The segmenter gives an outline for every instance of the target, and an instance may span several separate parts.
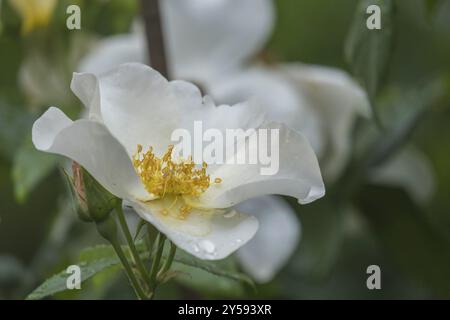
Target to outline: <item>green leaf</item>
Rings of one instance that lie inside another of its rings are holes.
[[[196,292],[202,298],[210,299],[219,298],[225,298],[236,299],[245,297],[247,292],[241,283],[231,279],[216,275],[199,268],[190,266],[176,262],[174,262],[172,267],[177,273],[175,280],[178,284],[185,288],[188,288]]]
[[[31,293],[27,298],[27,300],[36,300],[41,299],[54,294],[67,290],[66,282],[69,275],[65,269],[59,273],[53,276],[48,279]],[[110,257],[108,258],[102,258],[94,260],[87,262],[85,261],[77,264],[81,270],[81,283],[91,278],[98,273],[110,267],[116,266],[120,263],[118,257]]]
[[[175,255],[174,261],[190,267],[198,268],[211,274],[220,277],[226,278],[241,283],[255,289],[255,283],[246,275],[242,273],[237,272],[233,270],[228,270],[224,268],[223,261],[221,262],[220,261],[216,262],[201,260],[190,255],[184,252],[178,251],[176,257]]]
[[[86,248],[81,251],[79,257],[79,261],[88,261],[86,262],[97,260],[101,258],[113,258],[117,257],[114,248],[110,245],[97,245],[95,246]],[[137,242],[135,245],[142,258],[144,259],[148,258],[148,252],[146,252],[146,245],[142,242]],[[127,256],[132,257],[128,246],[124,245],[123,244],[122,249]]]
[[[39,183],[43,179],[56,167],[58,160],[56,156],[36,150],[28,138],[19,148],[14,157],[14,161],[12,171],[12,177],[14,184],[14,190],[15,196],[18,201],[23,203],[27,198],[30,193]]]
[[[393,48],[394,22],[394,0],[360,0],[356,10],[355,16],[346,41],[345,48],[345,53],[346,59],[356,77],[362,84],[367,91],[372,104],[376,96],[380,89],[382,83],[386,76],[389,62],[392,54]],[[369,16],[366,12],[369,5],[378,5],[381,10],[381,29],[375,29],[371,30],[367,28],[366,21]]]
[[[360,194],[358,202],[361,211],[365,215],[377,237],[391,261],[404,273],[416,280],[420,286],[427,287],[433,290],[435,294],[445,298],[450,298],[450,282],[448,281],[450,266],[450,241],[433,225],[425,218],[425,214],[419,209],[408,195],[401,189],[376,186],[367,186]]]
[[[89,247],[82,250],[79,255],[79,260],[82,261],[94,261],[103,258],[112,258],[116,257],[116,254],[114,248],[110,245],[96,245],[98,246]]]
[[[232,257],[218,261],[204,261],[194,257],[187,253],[179,250],[174,260],[172,270],[179,273],[175,280],[184,286],[196,291],[204,298],[241,298],[246,296],[250,293],[248,289],[254,286],[253,282],[245,275],[239,274],[236,262]]]
[[[98,246],[89,247],[82,250],[79,255],[79,261],[83,261],[77,264],[81,269],[82,283],[92,278],[92,283],[100,293],[104,293],[104,289],[100,288],[105,284],[105,279],[114,279],[115,274],[121,267],[120,261],[111,245],[96,245]],[[41,299],[54,294],[63,292],[67,290],[66,286],[66,282],[68,274],[64,270],[53,276],[47,280],[30,294],[26,299],[33,300]],[[139,244],[138,247],[142,252],[143,246]],[[126,246],[123,246],[125,253],[127,250]]]

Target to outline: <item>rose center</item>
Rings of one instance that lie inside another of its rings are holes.
[[[200,168],[193,161],[191,156],[187,159],[177,159],[176,161],[172,159],[173,145],[169,145],[168,149],[164,155],[160,158],[154,155],[152,146],[148,151],[143,152],[142,145],[137,145],[137,151],[133,157],[133,165],[141,180],[146,190],[151,194],[161,198],[167,195],[184,196],[182,195],[198,197],[208,189],[211,184],[210,177],[206,171],[208,165],[204,161]],[[215,178],[214,183],[221,183],[221,178]],[[184,215],[191,209],[183,208]]]

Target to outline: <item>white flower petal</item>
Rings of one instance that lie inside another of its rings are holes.
[[[125,199],[122,203],[122,208],[125,218],[127,224],[131,234],[135,236],[138,230],[139,224],[141,219],[139,215],[137,215],[130,202],[126,200]],[[142,235],[145,233],[143,232],[140,234]]]
[[[420,204],[425,204],[430,200],[434,193],[436,185],[432,166],[428,158],[418,150],[412,147],[405,148],[407,149],[402,150],[386,163],[380,167],[375,169],[370,172],[370,180],[375,183],[379,184],[397,186],[404,188],[409,193],[412,198]]]
[[[160,200],[149,201],[145,203],[141,202],[130,202],[134,209],[139,214],[141,218],[153,224],[157,229],[163,233],[180,248],[201,259],[212,260],[223,259],[238,249],[253,237],[258,228],[258,222],[256,218],[237,212],[232,209],[226,210],[204,210],[192,209],[185,219],[176,218],[183,203],[180,197],[175,204],[173,197],[166,197]],[[164,209],[168,210],[168,214],[162,214]]]
[[[171,142],[170,138],[174,129],[179,128],[182,121],[182,116],[189,107],[185,105],[193,101],[187,97],[192,95],[186,88],[179,89],[187,94],[180,97],[176,95],[173,89],[176,85],[171,85],[159,73],[144,65],[138,64],[124,64],[98,77],[101,95],[101,110],[104,123],[118,140],[125,146],[129,155],[135,154],[138,143],[146,147],[153,146],[158,154],[162,154]],[[200,108],[202,104],[201,94],[197,93],[198,100],[193,108]],[[191,85],[190,90],[198,90]]]
[[[290,64],[285,64],[282,68],[286,74],[300,86],[302,91],[312,100],[316,102],[318,108],[346,108],[353,109],[358,113],[367,117],[371,115],[370,105],[366,94],[359,84],[354,80],[344,71],[336,68],[314,65],[305,65],[298,63],[292,63]],[[328,102],[335,102],[336,106],[330,106]]]
[[[328,139],[328,145],[327,158],[323,168],[324,174],[329,180],[333,180],[342,169],[347,160],[351,145],[350,134],[357,115],[370,116],[370,105],[366,94],[358,84],[346,73],[338,69],[326,67],[294,63],[292,64],[286,64],[282,69],[286,76],[294,82],[312,107],[318,112],[322,122],[322,127]]]
[[[97,78],[93,74],[79,73],[73,73],[73,75],[70,87],[73,92],[80,100],[89,111],[89,119],[102,121],[100,106],[100,99],[99,84]]]
[[[147,66],[140,64],[124,64],[109,72],[98,77],[99,81],[102,117],[105,124],[112,133],[125,147],[130,155],[136,153],[138,143],[145,147],[152,146],[158,156],[162,155],[170,144],[174,143],[171,139],[172,134],[175,129],[186,129],[193,133],[194,121],[202,121],[204,130],[212,127],[221,130],[237,128],[257,127],[262,121],[263,117],[257,105],[244,103],[232,107],[224,105],[216,107],[210,98],[203,98],[198,88],[188,82],[180,81],[173,81],[169,82],[156,71]]]
[[[264,195],[275,194],[291,196],[297,198],[300,203],[305,204],[313,201],[325,195],[325,189],[316,156],[308,141],[298,132],[288,128],[282,124],[272,122],[260,127],[266,129],[279,129],[279,167],[277,173],[270,175],[261,175],[261,168],[268,168],[260,163],[254,164],[235,164],[225,163],[210,173],[213,181],[217,178],[221,178],[223,182],[211,186],[197,200],[191,199],[193,205],[202,207],[225,208],[230,207],[251,198]],[[248,138],[245,147],[250,152],[255,152],[249,142]]]
[[[32,139],[35,146],[38,150],[63,155],[77,162],[81,165],[101,184],[109,191],[115,195],[121,198],[137,197],[141,199],[147,199],[148,195],[135,172],[131,162],[124,149],[116,139],[111,135],[103,124],[88,120],[80,120],[73,122],[60,110],[54,107],[50,107],[34,124],[32,130]]]
[[[251,275],[257,281],[262,283],[270,281],[289,259],[296,248],[300,239],[301,227],[294,210],[283,200],[274,196],[265,196],[245,201],[235,208],[241,212],[251,212],[255,214],[259,222],[259,228],[255,236],[246,245],[239,249],[237,253],[240,262],[245,271]]]
[[[318,155],[322,154],[324,145],[322,131],[317,113],[312,109],[294,84],[281,74],[278,69],[256,66],[215,79],[207,84],[208,92],[216,101],[229,104],[250,99],[255,99],[262,107],[267,119],[274,121],[285,123],[290,127],[299,131],[307,138]]]
[[[221,74],[241,64],[261,49],[269,36],[274,23],[274,8],[271,0],[248,0],[244,1],[236,0],[172,0],[161,2],[166,42],[173,75],[180,79],[193,80],[201,82]]]

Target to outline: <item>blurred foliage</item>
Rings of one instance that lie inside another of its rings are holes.
[[[237,298],[241,297],[286,298],[450,298],[450,196],[450,107],[450,0],[391,0],[396,9],[389,18],[395,34],[394,41],[379,34],[373,39],[368,37],[366,29],[358,29],[358,0],[277,0],[278,19],[275,30],[266,50],[279,61],[296,61],[340,67],[352,72],[368,88],[385,128],[381,133],[368,121],[356,126],[355,160],[366,159],[370,165],[378,165],[387,159],[373,152],[381,152],[389,146],[395,151],[413,143],[428,155],[436,173],[437,191],[429,205],[420,207],[402,190],[384,186],[373,186],[367,183],[365,169],[350,164],[334,190],[330,187],[327,197],[307,206],[299,206],[291,201],[302,223],[303,239],[290,262],[271,283],[257,286],[257,293],[249,288],[233,258],[217,264],[188,261],[180,255],[173,268],[181,273],[173,281],[161,287],[156,298]],[[86,261],[92,258],[86,250],[78,257],[82,247],[98,245],[100,240],[87,225],[74,220],[75,213],[68,210],[65,189],[56,168],[67,165],[61,160],[35,151],[30,144],[31,125],[38,115],[51,104],[56,104],[72,117],[81,112],[81,104],[68,90],[72,72],[86,49],[100,37],[129,31],[138,12],[138,1],[119,0],[77,1],[60,0],[48,27],[38,29],[25,36],[21,36],[21,21],[5,0],[2,4],[0,16],[0,298],[23,298],[47,278],[77,261]],[[57,293],[56,298],[134,298],[125,277],[110,254],[96,251],[93,257],[100,261],[89,275],[85,291]],[[65,26],[67,4],[79,4],[83,10],[81,31],[68,31]],[[382,291],[369,291],[366,287],[366,265],[379,264],[383,271]],[[56,276],[35,293],[35,299],[63,290],[61,277]],[[434,83],[439,83],[440,93],[427,93]],[[38,86],[27,86],[22,77]],[[358,149],[359,144],[372,147]],[[347,58],[344,50],[347,42]]]
[[[372,148],[357,151],[354,156],[367,157],[368,163],[383,162],[407,144],[419,144],[432,161],[438,182],[437,194],[426,208],[418,208],[403,191],[371,187],[361,189],[364,177],[357,181],[347,181],[348,177],[360,170],[353,161],[339,184],[339,197],[346,193],[346,199],[358,207],[353,210],[349,203],[339,204],[343,200],[330,201],[330,187],[327,198],[316,203],[298,208],[304,234],[297,253],[279,278],[284,287],[286,297],[307,298],[417,298],[448,297],[450,290],[447,286],[449,279],[446,254],[450,249],[447,239],[449,232],[449,150],[446,146],[450,133],[447,124],[449,120],[449,85],[445,82],[450,74],[450,27],[442,21],[450,21],[450,1],[408,1],[396,0],[393,21],[395,36],[392,49],[392,58],[387,60],[388,72],[385,77],[376,75],[381,82],[383,91],[376,98],[376,106],[384,124],[390,128],[378,138],[379,132],[374,128],[369,135],[361,131],[367,124],[358,126],[357,145],[369,142]],[[294,5],[287,1],[279,2],[280,22],[269,47],[276,55],[292,60],[346,67],[343,48],[348,30],[356,36],[355,25],[351,26],[351,15],[357,8],[358,1],[342,1],[338,5],[328,1],[302,1]],[[383,42],[390,46],[391,39],[373,39],[362,36],[361,41],[367,41],[369,56],[359,63],[360,72],[380,72],[382,68],[363,69],[368,61],[376,61],[376,56],[385,50]],[[385,279],[382,292],[370,291],[365,287],[366,273],[362,266],[380,264]],[[364,48],[349,41],[346,46],[353,45],[352,50]],[[362,73],[362,80],[371,78],[372,74]],[[348,68],[358,73],[351,65],[352,61],[350,54]],[[335,22],[345,16],[347,21]],[[345,189],[341,182],[350,187]]]
[[[359,206],[383,246],[384,252],[403,273],[417,279],[419,286],[432,289],[436,297],[450,298],[450,282],[446,281],[450,267],[450,245],[448,234],[446,236],[437,231],[435,227],[429,222],[421,211],[404,191],[385,187],[373,187],[369,186],[361,191]]]
[[[345,50],[346,58],[355,76],[361,83],[366,90],[372,107],[372,112],[376,121],[379,121],[377,109],[374,105],[374,100],[380,89],[381,84],[384,82],[392,54],[394,42],[394,29],[395,1],[391,0],[368,0],[366,1],[360,1],[356,10],[355,16],[346,41]],[[361,28],[366,22],[367,16],[366,9],[372,4],[377,5],[380,9],[380,16],[382,27],[380,30],[375,29]]]
[[[42,153],[35,149],[30,140],[26,140],[15,153],[14,164],[11,172],[14,185],[14,191],[16,199],[20,202],[24,202],[29,194],[43,178],[45,178],[54,168],[57,163],[57,158],[52,155]]]

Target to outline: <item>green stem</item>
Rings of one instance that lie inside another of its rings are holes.
[[[120,245],[117,242],[113,242],[111,243],[117,254],[122,263],[135,291],[135,292],[139,299],[143,300],[147,299],[147,295],[145,294],[138,281],[125,255]]]
[[[158,272],[160,262],[164,247],[165,237],[162,233],[159,232],[157,237],[156,244],[156,250],[155,254],[153,258],[150,274],[150,284],[153,292],[156,286],[157,270]]]
[[[147,284],[150,284],[150,278],[148,275],[144,265],[136,248],[132,237],[125,219],[124,214],[122,208],[122,204],[120,203],[117,207],[116,209],[121,227],[124,234],[127,242],[132,254],[133,259],[142,277]]]
[[[170,242],[170,249],[169,254],[163,266],[159,272],[158,275],[158,277],[164,275],[170,268],[174,259],[177,247],[176,246],[173,242]]]
[[[96,222],[96,227],[100,235],[110,243],[113,247],[121,262],[124,267],[133,288],[136,294],[139,299],[145,299],[147,298],[136,277],[123,251],[118,239],[118,235],[116,221],[112,215],[108,215],[104,220]]]
[[[147,250],[149,253],[150,257],[151,257],[156,239],[159,232],[158,231],[158,230],[149,223],[147,223],[147,235],[146,239],[147,245]]]

